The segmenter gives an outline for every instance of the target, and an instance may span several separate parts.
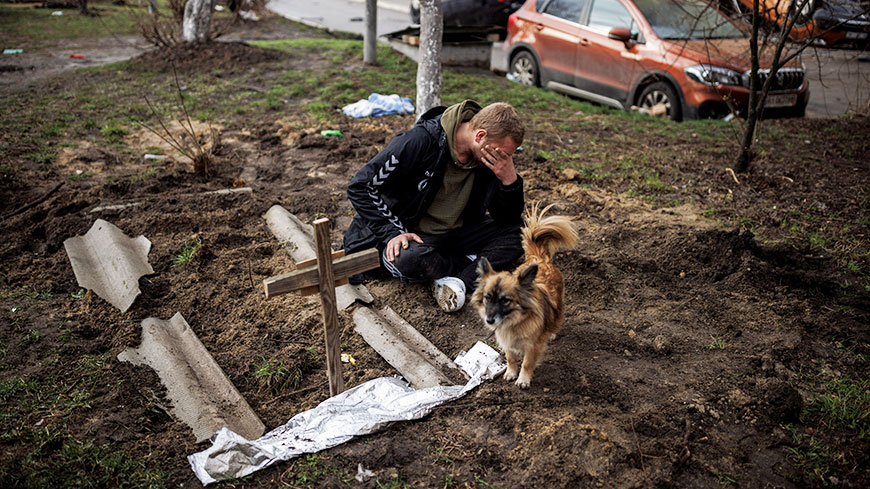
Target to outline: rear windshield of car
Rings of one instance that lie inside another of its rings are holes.
[[[680,39],[685,40],[742,38],[747,36],[718,11],[705,2],[698,0],[635,0],[635,4],[645,17],[657,35],[664,39]]]

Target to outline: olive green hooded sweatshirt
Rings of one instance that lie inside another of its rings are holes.
[[[433,201],[420,221],[418,227],[421,232],[429,234],[443,234],[449,231],[460,228],[463,224],[461,215],[470,197],[474,181],[474,169],[480,164],[472,158],[465,162],[459,162],[455,145],[455,139],[456,131],[462,123],[467,122],[482,108],[475,101],[467,100],[458,104],[448,107],[443,114],[440,122],[446,133],[451,162],[447,164],[444,177]]]

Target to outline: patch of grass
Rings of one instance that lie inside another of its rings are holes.
[[[147,180],[156,176],[159,172],[159,168],[150,168],[139,174],[131,176],[131,180],[136,181],[140,181]]]
[[[711,336],[712,342],[707,345],[707,349],[714,350],[723,350],[728,346],[722,338],[720,338]]]
[[[66,179],[70,182],[75,182],[84,181],[89,179],[93,177],[94,173],[90,171],[83,171],[85,172],[75,173]]]
[[[345,476],[335,467],[327,464],[319,454],[307,454],[297,458],[293,461],[291,466],[285,474],[291,477],[293,481],[292,487],[297,488],[307,488],[320,487],[324,476],[334,474],[345,481],[353,479]]]
[[[4,46],[20,47],[27,51],[47,45],[46,41],[63,39],[105,37],[122,34],[133,34],[138,32],[134,12],[138,11],[147,16],[147,7],[130,4],[126,6],[91,2],[88,7],[99,15],[93,16],[80,15],[76,9],[35,9],[16,8],[0,4],[0,27]],[[51,15],[54,10],[64,11],[62,16]]]
[[[111,123],[106,125],[100,129],[100,134],[105,138],[111,141],[115,141],[119,140],[125,136],[129,134],[129,130],[115,123]]]
[[[846,378],[838,378],[828,382],[825,387],[825,393],[810,400],[805,407],[803,418],[808,421],[815,421],[826,426],[855,432],[860,440],[870,440],[870,380],[856,381]]]
[[[35,443],[29,444],[26,452],[11,452],[13,456],[0,458],[0,484],[4,487],[25,487],[29,488],[46,487],[122,487],[132,489],[154,489],[166,487],[167,478],[160,468],[154,466],[152,461],[147,461],[143,458],[131,456],[115,448],[98,446],[89,441],[83,442],[63,434],[49,426],[33,434]]]
[[[812,434],[800,433],[796,427],[788,424],[787,429],[791,434],[793,446],[787,448],[789,453],[788,458],[797,468],[801,470],[812,483],[824,486],[828,485],[828,477],[838,456],[835,451],[820,438]]]
[[[45,335],[39,331],[34,329],[30,329],[26,335],[19,340],[18,346],[22,348],[38,343]]]
[[[200,248],[202,244],[198,237],[193,237],[188,240],[182,250],[173,259],[173,266],[178,267],[187,264],[193,257]]]

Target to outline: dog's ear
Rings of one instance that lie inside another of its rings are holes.
[[[490,263],[486,257],[480,257],[478,261],[477,272],[479,277],[482,278],[487,275],[493,272],[493,269]]]
[[[538,270],[538,266],[534,264],[527,267],[520,271],[518,275],[518,279],[521,285],[526,288],[531,288],[534,281],[536,277]]]

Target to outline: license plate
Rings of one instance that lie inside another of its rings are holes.
[[[767,98],[765,103],[765,107],[771,108],[776,107],[790,107],[794,106],[797,102],[797,94],[770,94]]]
[[[849,39],[866,39],[870,34],[862,32],[846,32],[846,38]]]

